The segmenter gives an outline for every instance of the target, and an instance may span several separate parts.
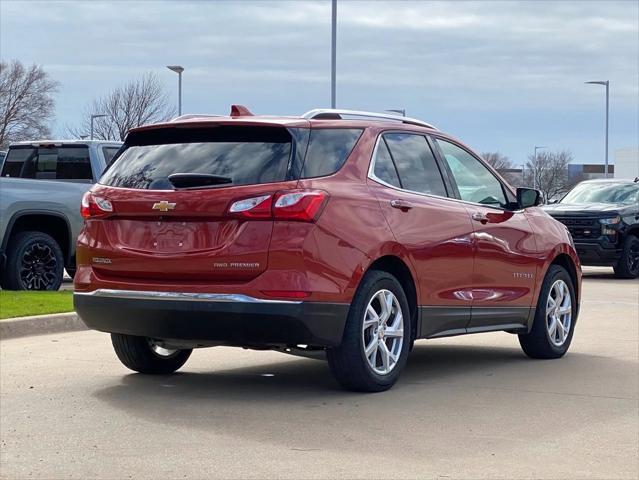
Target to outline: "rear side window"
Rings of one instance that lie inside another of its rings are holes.
[[[111,186],[142,189],[174,189],[168,180],[168,176],[175,173],[202,173],[229,177],[232,181],[228,186],[276,182],[285,180],[292,149],[291,133],[285,128],[277,127],[214,126],[214,127],[194,129],[176,128],[166,128],[132,133],[127,139],[126,148],[105,173],[99,183]]]
[[[301,177],[308,178],[330,175],[338,171],[343,165],[362,133],[362,129],[318,129],[310,131],[310,138]]]
[[[105,165],[109,165],[115,155],[118,151],[120,147],[103,147],[102,151],[105,159]]]
[[[28,146],[11,148],[8,153],[2,171],[2,176],[11,177],[56,180],[92,180],[93,176],[88,146],[83,145],[72,146],[52,147],[44,146],[38,147]]]
[[[446,190],[442,176],[434,156],[425,137],[420,135],[399,133],[392,133],[382,136],[388,146],[393,161],[399,175],[399,179],[403,188],[410,191],[440,196],[447,196]]]
[[[401,183],[399,180],[398,174],[385,141],[382,137],[379,142],[376,155],[374,171],[374,175],[379,179],[388,184],[401,189]]]

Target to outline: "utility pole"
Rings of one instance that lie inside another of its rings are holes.
[[[589,84],[596,84],[605,86],[606,101],[605,124],[605,165],[604,174],[605,178],[608,178],[609,166],[609,83],[611,83],[607,80],[605,81],[589,81],[584,83]]]
[[[331,108],[336,108],[336,51],[337,29],[337,0],[332,0],[332,31],[331,54]]]

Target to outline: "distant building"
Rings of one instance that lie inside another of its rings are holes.
[[[628,147],[628,148],[619,149],[615,151],[615,167],[616,165],[615,177],[620,178],[634,178],[639,176],[639,148]]]
[[[578,164],[572,163],[568,165],[568,176],[570,182],[574,182],[601,178],[605,177],[605,164]],[[609,176],[614,176],[615,170],[615,165],[609,164],[608,168]]]

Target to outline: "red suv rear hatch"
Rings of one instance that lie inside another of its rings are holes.
[[[288,181],[290,160],[294,153],[294,144],[290,131],[283,127],[213,125],[203,128],[167,127],[130,133],[124,151],[106,171],[100,182],[85,199],[83,209],[86,219],[87,237],[92,239],[90,261],[97,275],[116,279],[120,277],[165,280],[209,281],[248,281],[267,269],[269,245],[272,231],[271,203],[276,192],[295,187],[296,181]]]

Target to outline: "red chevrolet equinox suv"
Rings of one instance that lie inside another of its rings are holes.
[[[523,188],[514,190],[470,148],[425,122],[400,116],[344,110],[313,110],[299,117],[253,116],[245,107],[233,105],[230,116],[185,115],[170,122],[134,128],[100,180],[83,198],[81,210],[86,222],[78,239],[74,302],[79,315],[88,327],[110,333],[116,354],[125,366],[140,373],[168,374],[182,367],[194,348],[222,345],[275,350],[293,354],[325,356],[337,381],[348,390],[378,391],[390,388],[397,380],[415,340],[499,330],[518,335],[523,351],[532,358],[563,357],[571,342],[579,308],[581,268],[567,228],[539,209],[539,191]]]

